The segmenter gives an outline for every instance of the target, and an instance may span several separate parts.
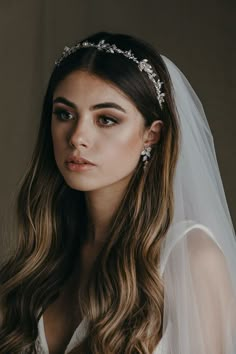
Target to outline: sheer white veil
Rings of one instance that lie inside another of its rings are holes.
[[[227,204],[215,153],[213,138],[201,102],[186,78],[171,60],[162,55],[171,79],[174,99],[179,121],[181,137],[180,150],[174,181],[174,217],[161,249],[160,272],[163,278],[165,291],[164,302],[164,317],[163,336],[165,346],[159,346],[159,354],[236,354],[236,240],[233,226]]]

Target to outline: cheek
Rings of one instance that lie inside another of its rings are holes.
[[[65,144],[65,138],[62,131],[58,129],[55,129],[55,127],[52,127],[51,133],[54,155],[55,160],[59,168],[61,164],[64,156]]]
[[[120,169],[124,164],[125,166],[129,165],[133,168],[137,163],[139,159],[142,148],[142,140],[139,131],[134,132],[133,129],[130,131],[126,130],[125,132],[121,132],[113,141],[106,145],[106,154],[105,154],[108,158],[112,165],[117,165]]]
[[[52,124],[51,130],[52,140],[55,152],[56,151],[61,149],[65,143],[65,137],[66,131],[65,133],[64,129],[60,129]]]

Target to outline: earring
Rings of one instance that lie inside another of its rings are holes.
[[[151,152],[152,148],[150,147],[145,147],[143,151],[141,152],[141,156],[143,156],[142,162],[143,161],[144,163],[143,168],[145,169],[151,156]]]

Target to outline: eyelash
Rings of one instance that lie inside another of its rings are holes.
[[[61,109],[56,109],[52,112],[57,116],[58,119],[62,121],[67,121],[72,119],[64,119],[62,118],[62,114],[67,114],[72,115],[71,113],[65,110]],[[99,119],[104,119],[109,120],[113,122],[113,124],[106,124],[102,126],[106,128],[116,125],[114,124],[118,124],[118,122],[113,118],[105,115],[101,115],[100,117],[99,115]]]

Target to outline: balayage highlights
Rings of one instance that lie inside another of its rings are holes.
[[[159,142],[153,148],[151,158],[144,172],[141,157],[118,209],[112,219],[106,241],[94,264],[87,288],[81,296],[81,313],[89,319],[88,335],[71,353],[96,354],[106,353],[147,354],[153,352],[161,338],[162,330],[164,287],[158,271],[161,244],[173,217],[173,178],[179,150],[179,133],[178,120],[173,101],[169,75],[161,56],[149,45],[131,36],[102,32],[86,38],[89,42],[97,42],[103,39],[125,50],[131,49],[137,57],[147,58],[153,68],[164,83],[165,102],[161,111],[157,101],[155,88],[145,73],[141,73],[134,63],[121,55],[105,53],[94,48],[83,48],[67,57],[52,73],[44,100],[38,137],[31,161],[21,184],[17,202],[17,251],[5,262],[0,271],[0,290],[2,313],[2,321],[0,335],[0,352],[20,352],[28,349],[32,354],[37,334],[37,323],[42,313],[58,296],[65,282],[71,273],[80,248],[83,242],[86,225],[86,206],[83,192],[74,190],[67,186],[56,165],[53,150],[51,131],[52,101],[53,94],[57,86],[67,75],[76,70],[84,70],[114,84],[129,97],[143,116],[146,128],[156,120],[162,120],[164,124]]]

